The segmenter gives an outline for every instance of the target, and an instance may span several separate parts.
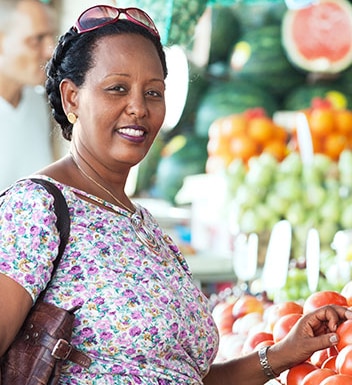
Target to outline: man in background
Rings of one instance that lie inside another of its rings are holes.
[[[56,25],[53,11],[50,6],[37,0],[0,0],[0,189],[4,188],[18,179],[33,173],[54,159],[52,127],[49,109],[43,86],[45,79],[45,65],[51,55],[54,45],[54,40]]]

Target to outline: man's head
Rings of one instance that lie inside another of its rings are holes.
[[[49,6],[42,3],[38,0],[0,0],[0,81],[4,83],[12,82],[11,88],[16,84],[19,89],[26,85],[34,85],[43,84],[45,77],[44,66],[52,54],[56,26],[53,11]]]

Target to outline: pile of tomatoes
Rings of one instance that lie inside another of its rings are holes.
[[[288,152],[287,144],[288,140],[288,134],[285,128],[278,125],[268,116],[263,108],[259,107],[250,109],[242,113],[234,114],[216,119],[211,125],[209,129],[208,151],[207,172],[212,172],[217,170],[226,168],[234,159],[242,159],[245,165],[251,157],[258,156],[263,152],[267,152],[271,154],[280,161],[284,159]]]
[[[220,347],[217,361],[223,361],[255,351],[263,346],[272,345],[283,339],[302,315],[328,304],[334,304],[347,307],[352,306],[352,282],[348,282],[340,293],[335,291],[321,291],[311,294],[302,304],[294,301],[289,301],[278,303],[270,303],[250,294],[246,294],[240,297],[220,302],[214,307],[213,316],[220,333]],[[347,320],[338,326],[337,330],[339,341],[336,347],[326,349],[315,352],[307,361],[288,370],[280,375],[276,380],[278,385],[352,385],[352,320]]]

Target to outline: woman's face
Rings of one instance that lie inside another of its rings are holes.
[[[78,120],[73,129],[73,141],[79,152],[89,161],[96,161],[113,170],[120,166],[129,168],[142,160],[147,153],[155,138],[163,122],[165,114],[165,102],[164,97],[165,87],[163,71],[160,59],[153,43],[138,34],[123,34],[103,38],[98,42],[94,56],[94,66],[87,74],[84,84],[77,91],[74,97],[75,107],[74,113],[78,116]]]

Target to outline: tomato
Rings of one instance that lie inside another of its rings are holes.
[[[233,306],[232,313],[235,319],[242,317],[247,314],[255,312],[261,314],[265,313],[264,312],[264,305],[262,301],[256,297],[248,294],[247,296],[247,294],[240,297]]]
[[[323,363],[330,357],[334,355],[337,355],[337,351],[335,347],[331,347],[329,348],[317,351],[312,354],[310,358],[310,362],[314,365],[318,367],[322,367]]]
[[[270,346],[274,345],[274,341],[272,340],[264,340],[266,341],[259,342],[256,346],[254,350],[257,351],[261,348],[265,346]]]
[[[335,291],[324,290],[326,291],[320,291],[312,293],[305,301],[303,307],[303,313],[305,314],[326,305],[335,304],[333,305],[348,306],[347,301],[345,297],[341,294]]]
[[[345,321],[339,325],[336,331],[339,337],[339,340],[336,346],[338,350],[339,351],[340,351],[346,346],[352,344],[352,320],[347,320]]]
[[[267,315],[267,321],[269,329],[269,330],[273,330],[273,328],[277,320],[281,318],[281,317],[285,315],[294,313],[301,314],[303,313],[303,306],[293,301],[285,301],[287,302],[283,302],[272,305],[268,310]]]
[[[328,377],[322,381],[320,385],[351,385],[352,383],[352,376],[340,374],[336,374]]]
[[[262,315],[260,313],[256,312],[252,312],[247,314],[246,314],[236,319],[235,320],[232,327],[232,332],[235,333],[240,334],[246,337],[250,334],[251,330],[254,328],[257,330],[261,330],[263,329],[258,329],[259,325],[263,323]]]
[[[303,380],[308,373],[312,372],[318,368],[308,362],[304,362],[289,369],[287,374],[286,381],[286,385],[301,385],[303,381]]]
[[[328,377],[337,374],[334,370],[326,368],[325,369],[319,368],[307,374],[304,378],[301,384],[302,385],[320,385],[322,380],[323,380]]]
[[[352,376],[352,345],[348,345],[343,348],[338,354],[336,360],[336,368],[339,374],[347,374]]]
[[[322,368],[329,368],[335,371],[336,371],[336,363],[337,355],[329,357],[327,360],[326,359],[323,363],[321,367]]]
[[[262,332],[253,333],[249,335],[246,339],[244,343],[242,353],[247,354],[253,351],[260,342],[267,341],[272,341],[273,337],[272,333],[270,333],[262,331]]]
[[[276,343],[284,338],[292,328],[295,324],[302,316],[301,314],[293,313],[292,314],[288,314],[280,318],[275,324],[273,330],[273,339],[275,343]]]
[[[223,301],[218,303],[214,306],[212,314],[213,316],[214,321],[218,328],[220,336],[231,332],[232,331],[232,327],[234,320],[234,318],[232,314],[232,310],[234,303],[229,301]]]

